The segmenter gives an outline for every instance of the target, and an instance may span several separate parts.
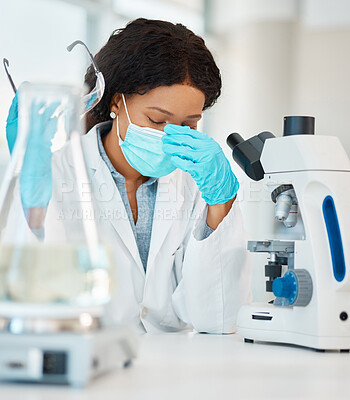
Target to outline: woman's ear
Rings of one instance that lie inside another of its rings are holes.
[[[117,93],[112,97],[112,99],[110,103],[110,111],[115,113],[115,115],[118,115],[119,113],[120,108],[120,104],[122,100],[122,98],[121,94]]]

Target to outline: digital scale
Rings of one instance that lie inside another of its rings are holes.
[[[84,387],[92,378],[117,368],[128,367],[136,356],[137,348],[136,338],[130,329],[126,327],[102,327],[100,320],[103,309],[99,307],[79,308],[65,305],[59,306],[47,305],[11,304],[3,302],[0,306],[0,381],[32,382],[58,384],[67,384],[77,387]]]

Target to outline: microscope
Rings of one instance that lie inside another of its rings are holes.
[[[275,137],[271,132],[263,132],[245,141],[237,132],[228,136],[227,142],[231,149],[233,158],[249,177],[256,181],[263,180],[271,195],[275,213],[268,231],[274,233],[272,238],[248,242],[248,251],[268,254],[268,262],[265,266],[266,292],[273,292],[275,299],[267,303],[254,303],[242,306],[237,317],[237,330],[246,342],[276,342],[306,347],[321,351],[330,350],[349,351],[350,343],[350,161],[338,138],[333,136],[314,135],[314,117],[290,116],[284,118],[284,131],[282,137]]]

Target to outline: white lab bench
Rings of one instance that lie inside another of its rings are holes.
[[[184,399],[205,400],[236,399],[240,400],[253,399],[325,399],[329,400],[350,399],[350,354],[334,352],[321,353],[297,347],[256,343],[252,344],[244,343],[238,335],[212,335],[187,333],[181,334],[144,335],[140,337],[139,355],[130,368],[118,370],[94,380],[86,389],[76,389],[66,386],[54,386],[30,384],[0,384],[0,400],[80,400],[91,399],[95,400],[124,399],[161,400]]]

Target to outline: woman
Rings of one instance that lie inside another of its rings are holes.
[[[221,148],[212,138],[196,130],[203,111],[214,104],[220,93],[221,83],[220,73],[204,41],[182,25],[162,21],[138,19],[112,34],[107,43],[95,56],[95,60],[105,79],[106,89],[102,99],[87,117],[88,132],[82,139],[91,184],[95,193],[105,186],[109,189],[108,196],[99,199],[100,215],[109,216],[100,220],[101,225],[116,249],[119,286],[109,305],[108,322],[135,324],[148,332],[175,331],[191,327],[200,332],[225,333],[234,332],[238,308],[249,300],[249,279],[250,273],[239,207],[235,200],[239,185]],[[53,174],[68,181],[73,178],[69,154],[64,151],[53,155]],[[95,73],[90,66],[84,80],[91,89],[95,86]],[[59,192],[58,181],[54,179],[54,192]]]

